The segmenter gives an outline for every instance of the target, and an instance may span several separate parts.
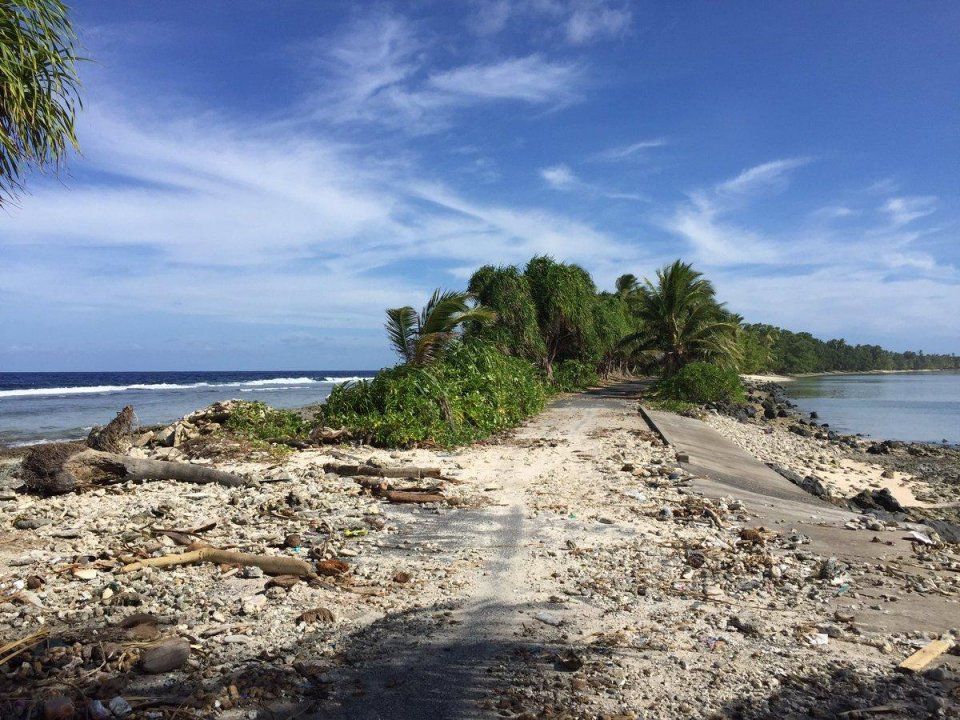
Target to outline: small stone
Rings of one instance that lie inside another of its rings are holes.
[[[88,702],[88,713],[90,720],[109,720],[112,714],[100,700],[95,699]]]
[[[121,718],[130,714],[133,710],[132,706],[122,696],[116,696],[109,701],[109,708],[115,717]]]
[[[88,581],[96,578],[99,573],[95,568],[74,568],[71,573],[75,578]]]
[[[394,574],[393,579],[394,582],[400,584],[404,584],[408,583],[411,579],[411,574],[401,571]]]
[[[294,548],[302,546],[303,543],[301,535],[296,533],[292,533],[287,535],[284,539],[284,546],[288,548]]]
[[[241,577],[248,579],[253,579],[260,578],[264,576],[264,571],[260,567],[254,566],[247,566],[242,569],[240,573]]]
[[[335,620],[334,614],[328,608],[316,608],[303,612],[297,619],[297,623],[303,623],[310,624],[318,622],[329,623],[333,623]]]
[[[145,672],[155,674],[169,672],[177,669],[186,663],[190,654],[190,645],[186,640],[178,638],[146,650],[141,657],[141,666]]]
[[[13,525],[15,529],[24,530],[31,530],[39,528],[52,522],[51,520],[38,518],[18,518],[14,521]]]

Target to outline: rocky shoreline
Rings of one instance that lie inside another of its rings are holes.
[[[813,494],[850,504],[857,509],[899,514],[903,519],[960,522],[960,448],[943,444],[878,440],[838,433],[820,421],[816,413],[801,413],[780,384],[771,382],[746,382],[747,402],[743,404],[715,406],[703,419],[723,435]]]

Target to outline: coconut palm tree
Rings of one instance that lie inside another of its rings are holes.
[[[665,374],[671,374],[690,361],[704,360],[723,365],[736,365],[738,354],[736,339],[739,324],[716,300],[713,285],[689,264],[678,261],[658,270],[656,284],[647,279],[636,294],[636,315],[643,329],[624,338],[622,344],[632,348],[643,356],[661,361]]]
[[[412,307],[406,306],[387,310],[388,319],[385,325],[390,342],[405,364],[424,367],[435,361],[449,344],[459,336],[458,329],[466,322],[489,323],[497,317],[490,309],[477,304],[473,295],[465,292],[443,291],[437,289],[418,315]]]
[[[22,176],[31,168],[58,167],[70,147],[78,148],[74,127],[76,112],[80,105],[78,94],[79,81],[76,71],[75,37],[65,5],[59,0],[19,0],[15,2],[0,1],[0,205],[14,197],[22,187]]]

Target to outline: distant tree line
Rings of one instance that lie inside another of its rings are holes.
[[[749,373],[768,371],[792,374],[826,372],[859,372],[879,370],[909,371],[913,370],[960,369],[960,356],[953,354],[927,354],[922,351],[893,352],[876,345],[863,344],[851,345],[842,339],[821,340],[806,332],[794,332],[766,324],[743,324],[740,329],[741,371]]]

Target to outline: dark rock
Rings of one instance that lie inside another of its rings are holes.
[[[810,494],[820,498],[829,498],[829,493],[821,480],[815,476],[809,475],[804,477],[786,468],[773,463],[768,463],[768,466],[780,475]]]
[[[904,512],[903,506],[897,501],[888,488],[884,488],[879,490],[874,490],[866,489],[851,498],[851,502],[858,507],[866,510],[877,509],[885,510],[889,512]]]
[[[762,623],[755,616],[744,614],[732,615],[728,618],[728,627],[731,627],[746,635],[755,637],[764,635],[764,631]]]

